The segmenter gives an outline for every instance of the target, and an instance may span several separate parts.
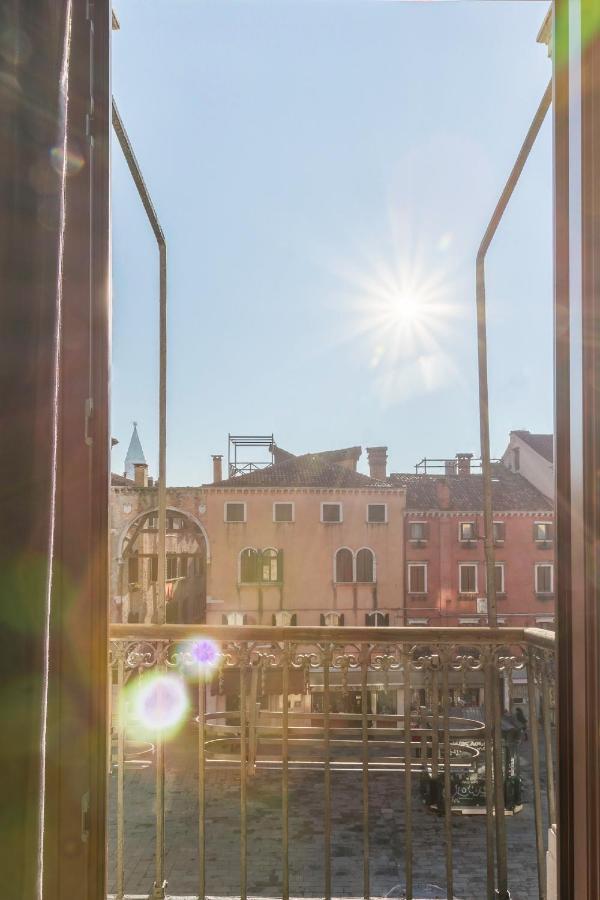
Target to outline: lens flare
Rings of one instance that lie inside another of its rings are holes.
[[[193,642],[191,649],[191,654],[193,659],[196,663],[200,672],[210,672],[216,665],[220,657],[220,650],[218,645],[210,639],[206,638],[202,638]]]
[[[50,162],[54,170],[59,174],[63,174],[63,161],[65,162],[64,169],[67,176],[76,175],[83,167],[85,162],[82,155],[72,148],[67,149],[65,160],[63,148],[59,146],[55,146],[50,151]]]
[[[184,683],[178,676],[170,674],[160,674],[152,676],[148,676],[137,686],[133,702],[133,713],[144,729],[153,732],[166,732],[174,730],[182,723],[189,708],[189,700]]]

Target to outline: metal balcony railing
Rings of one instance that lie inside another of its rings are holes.
[[[455,898],[455,874],[464,862],[453,848],[453,836],[461,821],[454,814],[478,803],[484,818],[487,897],[510,897],[505,815],[532,803],[538,898],[545,898],[545,827],[556,822],[552,746],[554,633],[539,629],[497,628],[252,627],[164,625],[111,625],[110,663],[112,675],[115,801],[114,894],[118,900],[129,896],[125,882],[127,789],[127,746],[139,736],[140,719],[149,734],[154,781],[154,884],[144,896],[167,897],[165,835],[171,825],[165,807],[165,728],[171,723],[181,694],[193,699],[186,718],[197,730],[197,870],[195,897],[205,898],[209,860],[207,854],[206,793],[213,771],[233,770],[239,778],[239,812],[231,826],[232,839],[239,832],[239,897],[248,895],[248,784],[263,769],[280,775],[279,857],[269,862],[281,875],[269,895],[290,898],[290,772],[320,772],[322,779],[322,897],[332,897],[332,772],[355,773],[361,784],[353,793],[361,822],[362,881],[353,896],[371,897],[372,828],[369,811],[372,778],[384,771],[403,796],[403,879],[399,896],[416,899],[425,896],[422,885],[414,880],[413,800],[417,796],[443,819],[445,878],[444,897]],[[520,726],[510,714],[510,694],[515,682],[527,691],[531,762],[531,790],[524,800],[519,775]],[[294,709],[288,708],[291,695],[296,699]],[[472,709],[461,706],[468,696]]]

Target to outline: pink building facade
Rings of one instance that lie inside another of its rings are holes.
[[[487,625],[486,572],[483,543],[482,476],[468,467],[459,474],[442,474],[391,475],[391,483],[404,485],[408,493],[405,520],[405,547],[406,625]],[[498,624],[552,627],[554,622],[554,535],[552,502],[521,475],[496,464],[494,468],[493,494]]]

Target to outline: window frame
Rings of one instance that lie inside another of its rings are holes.
[[[459,569],[459,595],[472,596],[477,594],[478,590],[478,566],[477,562],[462,561],[458,563]],[[475,570],[475,585],[473,591],[462,590],[462,568],[470,567]]]
[[[422,596],[428,594],[428,565],[426,561],[411,561],[407,563],[407,593],[412,596]],[[415,591],[411,590],[411,577],[410,575],[412,568],[424,567],[424,591]]]
[[[554,536],[552,528],[553,522],[546,520],[535,520],[533,524],[536,536],[535,535],[534,541],[536,545],[553,544]],[[550,529],[550,537],[546,537],[542,538],[537,537],[537,530],[541,525],[545,529],[549,527]]]
[[[276,524],[295,524],[295,505],[294,501],[274,501],[272,507],[272,512],[273,522]],[[276,506],[291,506],[291,518],[284,520],[280,520],[276,518]]]
[[[331,525],[341,524],[343,521],[343,506],[342,502],[332,501],[322,501],[320,504],[320,520],[322,524]],[[339,519],[335,520],[325,520],[323,517],[323,511],[325,506],[337,506],[339,510]]]
[[[506,520],[493,520],[493,541],[495,545],[504,545],[506,541]],[[503,529],[504,535],[502,538],[496,538],[496,526],[501,525]]]
[[[359,584],[375,584],[377,580],[377,565],[375,552],[369,546],[364,546],[357,549],[357,550],[353,555],[354,583]],[[358,580],[358,556],[361,551],[367,551],[371,554],[372,562],[372,580]]]
[[[366,505],[366,523],[376,525],[384,525],[388,524],[388,503],[375,502],[371,503],[369,501]],[[384,511],[384,516],[383,520],[379,521],[374,521],[369,518],[369,513],[370,507],[374,506],[379,507],[383,507]]]
[[[554,593],[554,566],[553,562],[543,561],[545,562],[538,562],[534,564],[534,587],[536,596],[551,597]],[[550,591],[543,591],[539,590],[538,581],[538,572],[540,568],[549,568],[550,572]]]
[[[461,520],[458,524],[458,530],[459,542],[462,544],[474,544],[477,540],[477,524],[476,520]],[[472,526],[473,530],[473,537],[465,538],[462,536],[462,532],[463,526],[467,525]]]
[[[407,524],[408,524],[408,536],[409,543],[417,545],[418,544],[424,544],[428,542],[429,538],[427,526],[430,524],[427,520],[409,520]],[[413,538],[411,535],[411,527],[414,525],[418,525],[425,526],[425,536],[420,538]]]
[[[354,551],[351,548],[344,545],[335,549],[333,556],[333,582],[337,585],[341,585],[356,584],[356,563]],[[351,554],[352,562],[352,577],[350,581],[346,580],[338,580],[337,575],[337,558],[339,553],[344,550],[347,551]]]
[[[384,613],[380,610],[372,610],[365,613],[365,618],[368,619],[380,617],[383,619],[383,623],[377,622],[365,622],[365,627],[389,627],[389,613]]]
[[[247,523],[247,503],[244,501],[224,501],[224,509],[223,513],[224,519],[225,524],[243,524]],[[241,505],[243,508],[243,518],[231,520],[227,518],[227,510],[230,505]]]
[[[496,570],[496,568],[500,567],[502,573],[501,580],[501,588],[500,590],[496,584],[496,595],[502,595],[506,594],[505,575],[505,561],[495,561],[494,565]]]

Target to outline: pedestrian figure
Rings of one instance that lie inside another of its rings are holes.
[[[515,712],[515,719],[521,729],[524,741],[528,741],[528,731],[527,727],[528,723],[526,718],[521,707],[516,707]]]

